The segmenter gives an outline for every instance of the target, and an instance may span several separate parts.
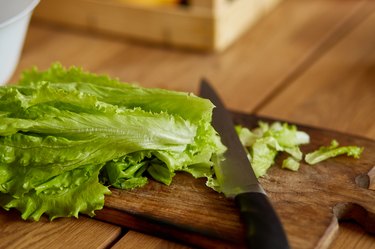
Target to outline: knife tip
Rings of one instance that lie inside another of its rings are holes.
[[[199,91],[201,95],[204,90],[202,89],[212,88],[211,85],[207,79],[208,78],[202,77],[200,81],[200,89]]]

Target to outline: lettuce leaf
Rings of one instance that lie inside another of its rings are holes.
[[[45,81],[50,82],[49,86],[57,92],[75,92],[79,95],[87,94],[90,96],[94,96],[100,101],[121,107],[132,108],[139,107],[144,111],[159,112],[168,110],[168,114],[178,115],[185,119],[193,121],[198,121],[202,119],[206,121],[211,121],[213,104],[207,99],[200,98],[191,93],[179,92],[162,89],[154,89],[144,88],[128,83],[124,83],[106,76],[98,76],[94,74],[86,72],[79,68],[73,67],[66,69],[59,64],[53,64],[51,68],[44,72],[40,72],[36,68],[24,72],[21,79],[18,84],[22,86],[32,86],[37,87],[41,82]],[[49,98],[44,93],[44,98]]]
[[[11,193],[4,194],[0,192],[0,205],[5,209],[15,208],[21,211],[23,219],[28,219],[39,220],[42,214],[46,213],[52,220],[59,217],[68,217],[72,216],[77,217],[81,213],[93,216],[95,210],[103,209],[104,201],[104,194],[110,194],[109,188],[99,183],[98,179],[98,175],[101,165],[85,165],[87,166],[65,172],[42,182],[26,193],[15,198]]]
[[[292,171],[298,171],[300,165],[299,161],[298,161],[294,158],[289,156],[285,159],[284,159],[282,164],[282,168],[288,169]]]
[[[266,175],[267,171],[274,163],[275,159],[279,152],[283,152],[289,155],[286,159],[283,160],[281,167],[293,171],[297,171],[300,166],[300,162],[303,158],[303,154],[298,146],[309,143],[310,138],[308,134],[302,131],[298,131],[296,126],[285,123],[275,122],[270,124],[260,121],[257,127],[251,130],[245,127],[240,126],[236,126],[236,130],[242,144],[245,148],[247,152],[249,160],[256,176],[259,177]],[[323,146],[316,150],[305,155],[304,159],[308,164],[312,165],[332,157],[344,154],[346,154],[355,158],[359,158],[363,150],[363,148],[356,146],[343,146],[339,147],[339,143],[333,139],[330,146]],[[218,188],[215,181],[210,179],[209,183],[215,188]]]
[[[290,155],[290,159],[286,160],[283,166],[292,170],[297,170],[299,166],[299,162],[303,156],[299,147],[300,145],[309,143],[310,138],[308,134],[302,131],[299,131],[295,125],[290,125],[286,123],[275,122],[271,124],[263,122],[259,122],[258,127],[251,130],[245,127],[239,126],[235,127],[242,144],[247,149],[250,162],[256,176],[259,177],[266,175],[268,169],[274,164],[275,158],[279,152],[284,152]]]
[[[353,146],[339,146],[339,144],[336,140],[332,140],[330,145],[328,146],[322,146],[317,150],[309,153],[305,155],[305,161],[309,164],[311,165],[316,164],[329,158],[336,157],[336,156],[346,154],[347,156],[351,156],[355,158],[359,158],[364,148],[363,147]]]
[[[43,72],[33,69],[24,73],[20,81],[15,85],[0,87],[0,205],[6,209],[15,208],[22,212],[22,218],[38,220],[44,212],[52,219],[57,217],[76,216],[80,213],[91,215],[104,206],[104,195],[109,193],[108,186],[124,189],[130,189],[146,185],[149,177],[166,184],[170,184],[176,171],[190,172],[195,177],[206,177],[208,184],[214,174],[211,159],[213,155],[223,153],[225,147],[221,144],[219,136],[210,124],[211,120],[213,105],[210,101],[190,94],[159,89],[147,89],[104,76],[88,73],[77,67],[66,69],[59,64],[53,64],[49,70]]]

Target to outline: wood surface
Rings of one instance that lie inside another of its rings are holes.
[[[140,243],[142,247],[142,249],[188,249],[191,248],[185,245],[175,243],[177,242],[172,242],[153,236],[143,234],[133,231],[129,231],[126,235],[113,246],[112,249],[127,249],[140,248]]]
[[[45,216],[38,222],[25,221],[20,218],[20,213],[14,210],[8,212],[0,209],[0,248],[16,248],[20,249],[39,248],[85,248],[89,249],[94,248],[108,248],[117,237],[121,235],[121,228],[104,222],[97,222],[89,218],[81,217],[78,219],[58,219],[52,222],[48,221]]]
[[[367,175],[368,177],[368,189],[375,190],[375,165],[368,173]]]
[[[105,73],[125,81],[138,82],[144,86],[196,92],[200,78],[204,76],[214,84],[226,103],[231,109],[250,113],[255,111],[261,114],[271,116],[276,119],[284,119],[359,135],[375,140],[373,106],[373,66],[374,62],[373,37],[373,25],[365,25],[374,15],[373,6],[375,2],[362,0],[332,1],[285,0],[267,16],[261,20],[223,53],[209,54],[151,46],[111,36],[103,36],[76,30],[65,29],[41,22],[32,21],[20,62],[12,81],[15,81],[22,70],[35,66],[45,70],[53,61],[59,61],[65,65],[82,65],[85,69],[98,73]],[[351,222],[340,222],[339,235],[329,249],[349,248],[360,249],[374,248],[374,236],[367,235],[359,226]],[[138,240],[137,248],[149,245],[154,238],[133,232],[119,240],[124,245]],[[95,229],[95,221],[89,225],[80,224],[76,229],[82,231]],[[31,244],[19,234],[17,243],[20,247],[25,244],[32,248]],[[41,228],[37,225],[27,226],[28,233],[35,233]],[[53,246],[69,247],[70,241],[60,241]],[[52,230],[59,234],[59,226],[54,226]],[[0,213],[1,219],[9,213]],[[179,248],[180,244],[174,244],[173,248]],[[337,97],[336,92],[340,93],[343,97]],[[363,115],[363,111],[368,111],[368,115]],[[5,231],[0,228],[0,236]],[[91,238],[94,245],[96,238]],[[347,108],[340,109],[341,104]],[[341,76],[335,79],[332,75]]]
[[[339,235],[331,245],[330,248],[340,249],[345,248],[359,248],[357,249],[366,248],[374,248],[375,242],[375,236],[369,236],[368,234],[364,233],[362,228],[361,228],[357,225],[353,223],[346,222],[345,225],[341,224],[340,223],[339,231]]]

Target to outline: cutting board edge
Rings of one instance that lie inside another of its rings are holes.
[[[115,208],[105,206],[102,210],[97,211],[94,218],[101,221],[107,222],[140,232],[148,234],[181,243],[200,248],[223,248],[244,248],[244,242],[237,243],[233,240],[225,240],[224,238],[209,232],[182,225],[175,224],[159,218],[154,218],[148,215],[144,215],[137,213],[129,212]]]

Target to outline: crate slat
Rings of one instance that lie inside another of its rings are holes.
[[[226,48],[250,26],[277,4],[281,0],[193,0],[189,6],[149,6],[131,4],[117,0],[106,1],[102,0],[48,0],[40,3],[34,14],[35,18],[40,20],[104,33],[108,33],[166,45],[213,51],[220,51]]]

